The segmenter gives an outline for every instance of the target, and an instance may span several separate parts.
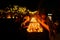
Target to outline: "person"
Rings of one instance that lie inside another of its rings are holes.
[[[57,19],[53,24],[53,35],[52,33],[53,40],[55,40],[57,34],[57,30],[59,23]]]
[[[47,24],[47,19],[46,18],[48,17],[46,15],[45,13],[41,13],[39,14],[39,11],[37,11],[33,16],[26,16],[26,20],[23,23],[24,25],[26,25],[27,22],[30,22],[28,23],[29,25],[25,26],[25,28],[29,29],[31,27],[32,29],[28,31],[27,29],[28,35],[27,36],[28,36],[28,40],[49,40],[49,33],[50,33],[49,25]],[[39,23],[39,24],[35,24],[35,23]],[[36,25],[40,25],[38,27]],[[35,27],[37,27],[37,31]],[[42,29],[42,32],[41,29]],[[32,20],[32,21],[31,21]],[[33,25],[33,26],[32,26]],[[35,29],[34,28],[35,28]],[[34,30],[33,29],[34,29]],[[32,31],[31,30],[32,30]],[[35,31],[34,31],[35,30]]]

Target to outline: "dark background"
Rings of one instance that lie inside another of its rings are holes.
[[[0,0],[0,8],[3,8],[9,5],[9,4],[14,5],[15,4],[23,6],[26,6],[30,8],[34,8],[41,7],[51,9],[59,9],[60,5],[59,7],[60,3],[58,0],[52,1],[54,0]]]
[[[53,18],[54,20],[60,20],[60,1],[59,0],[0,0],[0,9],[3,9],[6,8],[7,6],[12,5],[13,6],[13,5],[26,6],[29,9],[33,11],[33,10],[40,9],[42,10],[42,9],[48,9],[46,10],[48,14],[48,12],[51,12],[53,14]],[[13,19],[9,19],[8,21],[7,19],[0,19],[0,32],[17,32],[17,30],[20,27],[20,24],[19,23],[15,23]],[[24,33],[24,32],[20,33],[19,37],[18,37],[20,39],[20,36],[21,36],[21,39],[24,39],[24,37],[26,36]],[[60,33],[60,26],[59,26],[59,29],[58,29]],[[9,37],[9,39],[12,39]],[[12,37],[13,38],[13,36]],[[20,32],[20,31],[19,31]],[[23,34],[23,35],[22,34]],[[9,35],[8,35],[9,36]],[[22,35],[22,36],[21,35]],[[5,37],[6,37],[6,36]],[[23,36],[24,36],[24,37]],[[3,38],[3,37],[2,38]],[[6,39],[7,39],[7,38]]]

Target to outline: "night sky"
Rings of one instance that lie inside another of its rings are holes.
[[[9,4],[14,5],[27,6],[25,7],[32,8],[36,8],[38,6],[39,0],[38,1],[36,0],[35,1],[31,0],[17,0],[13,1],[9,0],[8,1],[4,0],[6,1],[0,1],[0,6],[1,4],[0,8],[3,7],[1,8],[8,6]]]
[[[58,0],[55,1],[51,0],[13,0],[15,1],[11,0],[6,1],[8,0],[0,0],[0,9],[2,7],[3,8],[9,5],[9,4],[13,5],[16,4],[22,6],[27,6],[29,8],[36,8],[40,7],[47,8],[51,8],[58,9],[60,6],[59,7],[60,3]]]

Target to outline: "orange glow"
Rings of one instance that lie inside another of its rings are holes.
[[[28,25],[27,32],[43,32],[43,28],[40,26],[39,21],[38,23],[35,17],[32,17],[30,21],[30,24]]]
[[[12,16],[8,15],[7,18],[10,19],[11,17]]]

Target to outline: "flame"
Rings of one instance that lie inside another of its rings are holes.
[[[30,24],[28,25],[27,32],[43,32],[43,28],[40,26],[39,21],[38,23],[35,17],[32,17],[30,21]]]

